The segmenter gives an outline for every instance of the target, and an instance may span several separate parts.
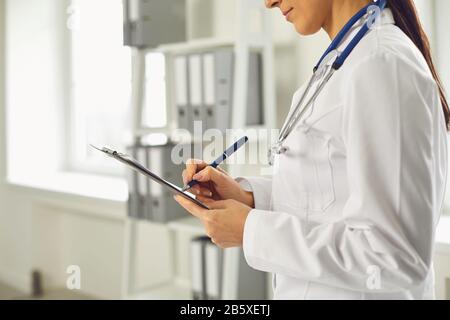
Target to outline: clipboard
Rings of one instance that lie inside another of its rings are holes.
[[[126,165],[132,169],[142,174],[169,189],[172,193],[177,194],[205,209],[209,210],[210,208],[206,205],[195,198],[195,196],[190,193],[184,191],[179,187],[170,182],[165,180],[149,170],[144,166],[134,159],[127,155],[110,149],[105,147],[101,148],[101,149],[92,145],[90,146],[95,149],[113,158]]]

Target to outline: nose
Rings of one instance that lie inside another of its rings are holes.
[[[265,4],[268,9],[275,8],[275,7],[279,7],[282,1],[283,0],[265,0]]]

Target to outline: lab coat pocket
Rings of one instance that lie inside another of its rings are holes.
[[[331,136],[323,132],[305,125],[300,125],[296,131],[297,148],[299,169],[298,171],[302,177],[303,189],[307,197],[299,197],[299,207],[307,206],[308,215],[323,213],[335,202],[335,193],[333,177],[332,165],[330,157],[330,144]],[[305,206],[304,200],[307,202]]]

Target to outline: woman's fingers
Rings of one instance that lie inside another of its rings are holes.
[[[196,217],[200,219],[204,219],[205,217],[207,213],[208,215],[208,210],[203,208],[188,200],[179,195],[175,195],[174,198],[179,204],[189,212]]]
[[[215,168],[212,167],[202,160],[196,159],[189,159],[186,163],[186,168],[183,170],[182,175],[183,184],[185,185],[194,179],[200,182],[206,182],[211,180],[214,181],[214,178],[223,178],[229,174],[219,166]]]
[[[208,207],[211,209],[216,210],[220,209],[224,209],[228,208],[232,204],[232,200],[220,200],[218,201],[209,201],[208,203]]]
[[[196,199],[203,203],[207,204],[216,202],[213,198],[209,197],[205,197],[205,196],[198,195],[197,197],[196,195]]]
[[[196,195],[200,195],[208,197],[212,197],[212,192],[208,188],[202,187],[203,186],[197,184],[190,189],[188,191]]]
[[[240,202],[233,199],[229,199],[225,200],[217,200],[209,201],[208,206],[211,210],[224,210],[224,209],[233,211],[234,210],[242,206],[246,206],[245,204]],[[200,195],[199,197],[196,198],[200,198]],[[201,198],[204,199],[204,197]]]
[[[188,179],[187,175],[187,171],[185,168],[182,172],[182,177],[183,185],[185,185],[189,182]]]
[[[217,169],[210,166],[207,166],[202,170],[194,175],[193,178],[194,179],[200,182],[206,182],[211,181],[217,184],[221,184],[219,183],[224,180],[225,176],[222,172]]]
[[[183,172],[182,177],[183,175],[183,183],[186,184],[193,180],[193,176],[199,171],[206,167],[208,164],[201,160],[195,159],[189,159],[186,163],[186,168]]]
[[[223,169],[219,166],[217,167],[216,168],[216,169],[225,175],[228,175],[228,173]]]

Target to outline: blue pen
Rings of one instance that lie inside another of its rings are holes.
[[[248,142],[248,137],[244,136],[223,152],[224,153],[210,164],[208,165],[214,168],[215,168],[221,163],[235,152],[242,146],[246,143]],[[195,185],[199,183],[197,182],[199,181],[193,180],[190,182],[185,186],[184,186],[182,190],[185,191],[191,188]]]

